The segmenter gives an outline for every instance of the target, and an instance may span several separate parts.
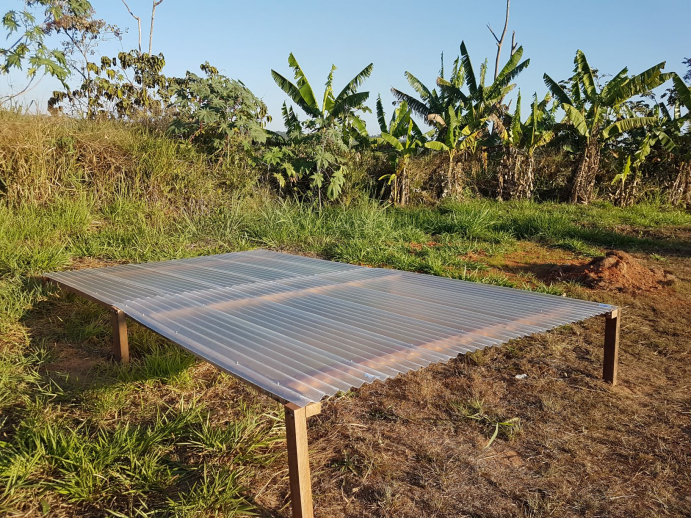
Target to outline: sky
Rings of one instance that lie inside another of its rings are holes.
[[[319,100],[331,65],[336,64],[335,91],[372,61],[375,69],[361,90],[371,92],[369,105],[373,110],[377,95],[381,93],[388,119],[392,110],[391,86],[414,94],[403,74],[408,70],[428,86],[434,86],[443,52],[450,67],[464,39],[476,69],[487,56],[492,73],[496,47],[486,23],[499,34],[504,24],[505,0],[465,0],[428,2],[405,0],[351,0],[347,2],[304,0],[259,0],[240,2],[222,0],[163,0],[156,13],[152,51],[165,54],[167,76],[181,76],[188,70],[199,73],[199,65],[207,60],[227,76],[239,79],[267,104],[273,119],[270,129],[283,129],[280,108],[286,96],[273,81],[270,72],[272,68],[292,80],[292,72],[287,63],[288,53],[293,52],[306,74]],[[576,49],[583,49],[592,67],[611,75],[628,65],[630,73],[638,73],[662,61],[667,61],[666,71],[685,72],[681,60],[691,56],[691,0],[512,0],[508,39],[513,30],[531,64],[516,80],[525,99],[536,92],[542,97],[547,91],[541,76],[546,72],[557,81],[571,76]],[[98,17],[129,30],[121,42],[103,45],[101,49],[107,55],[137,47],[136,24],[120,0],[91,0]],[[151,0],[128,0],[131,10],[142,18],[144,47],[148,46]],[[21,102],[36,101],[35,106],[43,107],[57,83],[46,78]],[[375,114],[365,116],[370,133],[378,132]],[[22,0],[2,0],[2,7],[19,8]],[[0,92],[7,91],[7,78],[0,80]],[[510,43],[506,42],[502,60],[507,60]],[[21,84],[22,77],[13,76],[14,85]]]

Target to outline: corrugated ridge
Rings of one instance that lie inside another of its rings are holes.
[[[122,309],[130,317],[212,363],[282,401],[303,405],[375,380],[383,380],[475,350],[499,344],[611,311],[614,307],[603,304],[445,278],[386,269],[374,269],[261,250],[215,256],[48,274],[48,277]]]

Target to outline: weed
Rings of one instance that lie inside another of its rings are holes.
[[[450,409],[452,414],[476,421],[481,424],[487,433],[490,434],[489,439],[484,448],[489,448],[498,437],[508,440],[512,440],[521,429],[521,423],[518,417],[508,418],[496,415],[487,411],[483,400],[475,398],[467,402],[457,401],[450,402]]]

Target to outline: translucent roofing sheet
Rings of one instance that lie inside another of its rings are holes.
[[[46,274],[47,278],[96,300],[122,310],[126,315],[222,369],[264,391],[279,400],[303,406],[342,391],[450,359],[458,355],[612,311],[614,306],[538,293],[388,269],[369,268],[263,250],[256,250],[205,257]]]

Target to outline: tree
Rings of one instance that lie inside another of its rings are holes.
[[[472,105],[478,117],[492,118],[494,122],[499,122],[504,108],[502,104],[503,100],[515,87],[514,79],[530,65],[530,59],[521,61],[524,52],[522,47],[517,48],[501,70],[492,84],[486,86],[487,60],[481,65],[479,79],[476,76],[469,53],[463,41],[460,48],[461,52],[461,63],[465,85],[468,89],[468,95],[464,94],[459,86],[439,78],[438,83],[445,97],[467,108]]]
[[[554,113],[548,107],[552,97],[548,94],[541,102],[535,93],[530,114],[525,122],[521,122],[521,96],[519,91],[514,115],[506,115],[502,125],[503,131],[500,136],[503,144],[498,176],[499,184],[498,199],[530,199],[533,193],[535,170],[535,154],[538,149],[550,143],[554,137]]]
[[[421,117],[425,123],[434,127],[435,123],[431,116],[447,113],[449,106],[454,106],[461,102],[468,100],[461,90],[464,83],[463,69],[458,57],[454,62],[449,80],[445,78],[444,56],[442,52],[441,59],[441,65],[436,84],[441,88],[438,92],[436,88],[430,89],[411,73],[406,71],[405,76],[409,84],[418,95],[420,99],[392,87],[391,92],[398,101],[406,103],[413,113]]]
[[[357,92],[360,86],[372,74],[373,64],[369,64],[350,81],[346,85],[338,94],[334,96],[333,79],[336,68],[333,64],[327,78],[326,87],[320,105],[307,78],[293,54],[291,53],[288,60],[289,65],[294,71],[295,84],[274,70],[270,72],[277,85],[281,88],[298,107],[302,109],[309,118],[303,125],[309,131],[321,131],[339,124],[346,134],[352,128],[362,135],[367,135],[365,124],[357,112],[371,112],[364,104],[369,97],[369,92]],[[294,111],[291,117],[295,117]]]
[[[156,55],[141,54],[137,51],[119,52],[117,57],[102,57],[100,65],[93,63],[87,65],[90,74],[76,90],[54,91],[48,102],[48,110],[54,114],[61,112],[67,107],[88,118],[106,118],[135,119],[150,121],[161,116],[168,101],[166,88],[168,79],[161,72],[166,62],[162,54]]]
[[[676,146],[669,130],[671,118],[665,106],[657,103],[651,110],[648,106],[636,106],[632,108],[626,105],[622,108],[629,117],[634,117],[635,112],[639,112],[655,121],[645,127],[638,128],[627,133],[628,138],[618,143],[618,151],[622,149],[622,170],[613,179],[611,183],[616,189],[614,196],[616,202],[621,206],[629,206],[636,201],[638,188],[640,184],[643,168],[657,147],[663,147],[665,154],[672,153],[676,150]]]
[[[425,147],[438,151],[445,151],[448,155],[448,167],[444,183],[444,195],[459,196],[463,191],[462,174],[455,165],[455,159],[458,154],[469,154],[474,152],[487,126],[487,118],[478,117],[472,105],[464,115],[461,109],[455,109],[451,105],[443,117],[435,114],[434,121],[439,127],[444,129],[444,141],[433,141],[425,143]]]
[[[241,82],[221,75],[215,67],[205,63],[200,67],[207,77],[201,77],[188,71],[184,78],[174,78],[169,80],[169,92],[172,107],[175,111],[174,119],[170,126],[171,132],[187,139],[191,142],[198,142],[228,160],[233,143],[239,142],[264,143],[266,139],[265,124],[271,120],[266,105],[259,99]]]
[[[440,98],[445,100],[449,106],[444,114],[428,114],[428,119],[434,121],[439,129],[436,140],[444,145],[428,143],[427,147],[446,150],[449,154],[450,162],[446,180],[446,191],[456,195],[460,194],[460,179],[457,171],[452,164],[457,151],[463,151],[464,158],[475,160],[477,151],[480,146],[487,147],[495,145],[503,131],[502,118],[507,108],[503,105],[503,100],[516,86],[512,81],[529,66],[530,60],[521,61],[523,54],[523,47],[518,47],[497,75],[496,80],[490,85],[485,85],[488,66],[486,59],[480,68],[479,79],[476,74],[466,45],[463,41],[460,47],[461,55],[459,59],[460,65],[455,65],[452,77],[456,81],[446,81],[440,76],[437,81],[441,93]],[[447,139],[446,132],[457,123],[450,114],[454,112],[461,133],[450,135],[451,140]],[[467,87],[468,93],[462,91],[463,86]],[[455,142],[455,146],[449,146],[451,141]],[[488,121],[492,122],[491,133]],[[458,78],[462,78],[460,85]]]
[[[334,73],[336,68],[333,64],[329,73],[320,105],[308,80],[292,52],[287,60],[294,73],[295,84],[276,71],[271,71],[274,81],[309,118],[305,121],[300,121],[293,108],[284,103],[282,113],[288,136],[294,148],[290,154],[291,168],[283,168],[290,181],[300,185],[302,180],[307,179],[310,192],[316,197],[321,208],[324,191],[329,201],[339,197],[346,183],[349,166],[348,154],[352,148],[369,141],[366,125],[360,116],[360,112],[370,112],[365,104],[370,93],[357,91],[363,83],[371,74],[374,64],[370,64],[360,72],[336,95],[333,88]],[[275,172],[282,177],[279,181],[280,186],[286,185],[286,179],[281,172]]]
[[[376,108],[378,121],[381,131],[381,137],[377,140],[381,143],[388,143],[394,151],[394,172],[381,176],[379,180],[386,180],[391,188],[391,197],[393,202],[405,207],[409,197],[410,184],[407,172],[410,156],[419,151],[427,140],[411,116],[411,111],[405,102],[400,103],[394,112],[388,125],[386,124],[385,115],[380,97],[378,97]]]
[[[55,32],[59,35],[65,36],[62,42],[63,51],[70,69],[81,77],[84,82],[91,77],[91,70],[89,66],[91,57],[95,55],[97,47],[103,42],[112,39],[122,39],[122,31],[115,25],[107,24],[104,20],[95,18],[95,11],[91,8],[88,13],[82,16],[65,15],[55,22]]]
[[[444,65],[443,54],[440,72],[436,81],[437,88],[430,90],[410,72],[405,73],[407,79],[412,88],[419,94],[419,99],[392,87],[392,93],[399,101],[407,103],[414,113],[422,117],[428,124],[435,125],[440,132],[437,136],[437,140],[444,141],[445,126],[436,123],[448,113],[449,106],[462,111],[473,105],[475,114],[480,117],[489,117],[492,113],[496,115],[501,107],[501,101],[517,86],[511,82],[529,66],[530,60],[521,61],[523,54],[522,46],[518,48],[497,75],[497,79],[490,85],[485,84],[487,65],[486,61],[480,68],[480,77],[476,76],[466,45],[462,42],[460,48],[461,56],[455,60],[448,80],[444,76]],[[467,95],[463,90],[465,86],[468,90]]]
[[[583,52],[578,50],[574,62],[575,66],[574,75],[571,79],[570,94],[548,75],[544,73],[544,81],[550,91],[566,114],[565,120],[575,134],[575,142],[580,154],[579,164],[572,182],[571,201],[575,203],[589,203],[593,196],[596,177],[600,168],[600,158],[604,142],[620,133],[643,127],[655,122],[651,117],[627,117],[621,112],[622,105],[633,97],[647,93],[664,83],[671,76],[662,73],[665,63],[661,63],[636,76],[629,77],[626,67],[598,91],[595,76]]]
[[[23,94],[30,88],[36,78],[48,75],[55,77],[65,85],[70,73],[70,67],[64,51],[51,47],[48,42],[51,35],[87,24],[102,23],[93,19],[93,9],[88,0],[32,0],[25,2],[22,10],[10,10],[2,17],[2,24],[8,32],[7,38],[17,37],[7,48],[0,48],[0,75],[9,73],[14,69],[23,69],[28,64],[27,74],[28,84],[19,92],[7,97],[11,98]]]
[[[670,188],[669,197],[671,203],[675,205],[691,205],[691,135],[688,130],[691,125],[691,90],[677,74],[673,74],[673,83],[678,101],[674,108],[674,118],[667,111],[666,116],[665,134],[674,142],[673,154],[670,158],[676,172],[676,176]],[[687,111],[684,115],[681,111],[682,107]],[[691,78],[691,71],[685,77]],[[691,60],[686,61],[691,64]]]
[[[443,54],[440,72],[436,82],[437,88],[431,90],[409,72],[405,74],[410,85],[419,95],[419,99],[394,88],[391,91],[398,100],[407,104],[411,110],[436,128],[435,142],[428,142],[424,145],[431,149],[448,152],[449,163],[446,175],[443,179],[444,193],[458,196],[462,189],[462,182],[459,171],[455,166],[455,159],[460,152],[466,158],[475,158],[479,145],[491,145],[491,141],[497,139],[489,134],[489,121],[493,121],[492,130],[496,132],[501,124],[501,117],[505,109],[502,101],[516,86],[511,82],[529,65],[530,60],[521,61],[523,49],[517,48],[505,65],[496,75],[496,80],[490,85],[486,85],[487,61],[481,64],[479,78],[476,74],[466,46],[463,41],[460,47],[461,55],[455,60],[449,79],[444,78],[444,65]]]

